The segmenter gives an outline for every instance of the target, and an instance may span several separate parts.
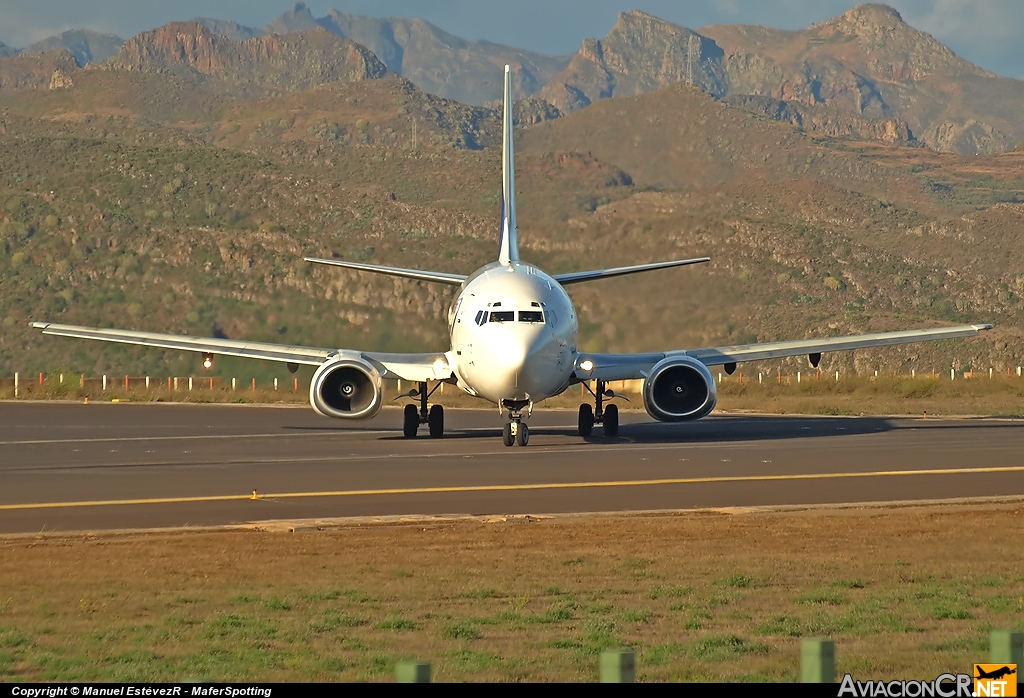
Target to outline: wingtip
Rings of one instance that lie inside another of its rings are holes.
[[[509,73],[510,71],[510,65],[508,64],[507,63],[504,67],[505,73]]]
[[[43,322],[34,321],[29,323],[29,327],[40,329],[44,329],[51,324],[49,322]]]
[[[974,328],[979,331],[985,331],[993,329],[995,325],[988,323],[984,324],[974,325]]]

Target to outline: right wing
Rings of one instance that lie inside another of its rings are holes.
[[[397,378],[411,381],[446,380],[452,376],[449,360],[443,352],[410,354],[372,352],[275,344],[269,343],[113,329],[95,328],[34,321],[32,327],[42,330],[43,334],[137,345],[159,348],[259,359],[295,364],[318,366],[333,358],[361,358],[373,364],[384,378]]]
[[[576,376],[581,380],[626,380],[644,378],[655,364],[663,359],[674,356],[690,356],[709,366],[813,354],[854,349],[976,336],[981,332],[992,328],[992,324],[976,324],[940,328],[889,332],[826,338],[817,338],[687,350],[633,354],[593,354],[581,353],[577,363]],[[581,368],[588,360],[593,367],[588,371]]]
[[[313,263],[339,267],[425,281],[441,283],[452,285],[461,285],[467,277],[465,275],[391,267],[338,260],[309,257],[305,257],[304,261]]]

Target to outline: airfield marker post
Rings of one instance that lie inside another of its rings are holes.
[[[18,398],[19,392],[19,373],[15,371],[14,378],[14,396]]]
[[[950,378],[951,380],[955,380],[955,369],[952,369],[951,367],[950,374]]]
[[[193,378],[191,375],[188,380],[188,390],[191,392],[193,389]]]
[[[39,373],[39,384],[41,387],[44,383],[44,375],[43,373]]]
[[[1018,632],[1007,630],[992,630],[990,634],[990,662],[994,664],[1016,664],[1020,670],[1024,666],[1024,632]]]
[[[1019,366],[1017,368],[1017,376],[1020,377],[1022,376],[1022,368],[1023,367]]]
[[[835,373],[835,378],[836,382],[839,382],[839,373],[838,369]]]
[[[819,638],[810,638],[802,640],[801,651],[801,683],[835,683],[835,647],[833,641]]]
[[[125,390],[127,391],[129,388],[129,377],[127,374],[125,377]]]
[[[256,379],[254,378],[252,378],[252,390],[255,391],[256,389]]]
[[[173,382],[173,390],[176,391],[178,390],[178,377],[174,377]],[[169,377],[169,384],[171,380]]]
[[[231,385],[232,391],[236,391],[236,378],[232,377],[231,381]]]
[[[759,384],[762,384],[762,374],[763,373],[759,372]]]
[[[103,373],[102,380],[102,390],[106,392],[107,386],[107,375]]]
[[[145,378],[145,383],[147,392],[150,388],[150,377],[147,375]]]
[[[635,683],[635,653],[629,649],[622,649],[618,650],[603,650],[600,655],[599,678],[599,683]]]
[[[294,387],[293,392],[298,392],[298,379],[296,378],[294,378]]]
[[[396,683],[431,683],[431,666],[428,662],[406,661],[397,663],[395,671]]]
[[[274,378],[274,390],[277,391],[278,389],[278,379],[276,378]]]
[[[83,388],[85,387],[85,375],[81,373],[80,380],[80,387]]]

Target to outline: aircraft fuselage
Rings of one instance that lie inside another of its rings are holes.
[[[448,318],[452,348],[448,355],[458,386],[466,392],[500,404],[510,401],[535,403],[563,391],[570,384],[577,358],[578,320],[571,299],[559,283],[535,266],[520,262],[505,264],[495,262],[482,268],[467,278],[449,312]]]

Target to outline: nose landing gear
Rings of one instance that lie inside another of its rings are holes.
[[[442,438],[444,431],[444,411],[441,405],[432,405],[428,407],[428,399],[441,384],[439,381],[428,393],[428,382],[419,382],[420,387],[398,397],[419,398],[419,408],[413,404],[407,404],[404,409],[403,418],[403,433],[406,438],[415,438],[420,424],[428,424],[430,438]]]
[[[619,429],[619,417],[617,405],[610,404],[605,408],[603,404],[604,398],[623,397],[615,394],[611,389],[606,390],[604,381],[597,380],[597,391],[591,391],[595,398],[595,405],[592,409],[590,404],[581,404],[579,408],[578,429],[579,435],[583,437],[591,436],[595,424],[602,424],[605,437],[617,437]],[[589,385],[583,384],[590,390]]]
[[[529,426],[521,421],[511,421],[504,426],[502,436],[504,445],[507,447],[514,445],[525,446],[529,443]]]
[[[502,434],[503,443],[507,448],[513,445],[526,446],[529,442],[529,428],[523,420],[522,410],[527,407],[527,416],[532,412],[532,401],[509,401],[502,402],[502,407],[508,410],[509,421],[505,424]]]

